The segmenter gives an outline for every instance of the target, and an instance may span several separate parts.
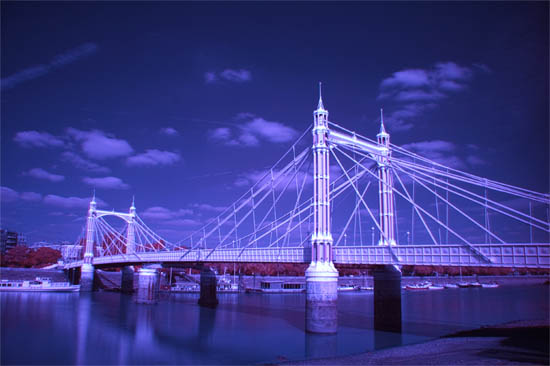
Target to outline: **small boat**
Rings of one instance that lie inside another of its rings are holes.
[[[464,282],[458,282],[456,285],[460,288],[467,288],[471,287],[470,283]]]
[[[447,283],[449,284],[445,284],[444,287],[447,289],[454,289],[458,288],[458,285],[457,284]]]
[[[49,278],[36,277],[35,280],[25,280],[21,281],[1,280],[0,283],[0,291],[16,291],[39,292],[71,292],[80,290],[80,285],[72,285],[68,282],[54,282]]]
[[[359,290],[364,291],[373,291],[374,289],[373,287],[365,286],[361,286],[360,285]]]
[[[229,279],[225,277],[223,277],[219,279],[217,286],[217,291],[219,292],[228,293],[232,293],[239,292],[239,288],[238,284],[234,283]]]
[[[360,288],[357,287],[352,285],[347,284],[349,285],[346,285],[338,286],[338,290],[339,292],[356,291]]]
[[[200,286],[199,284],[187,283],[175,283],[170,289],[170,291],[174,293],[196,293],[200,292]]]
[[[425,281],[427,282],[422,282],[415,284],[410,284],[405,286],[405,289],[410,290],[428,290],[433,284],[430,282]]]
[[[477,282],[473,282],[469,283],[469,287],[472,287],[477,288],[482,287],[482,284],[476,281]]]
[[[432,285],[427,288],[430,290],[442,290],[446,288],[443,286],[436,285]]]
[[[492,283],[482,283],[481,286],[483,288],[497,288],[499,287],[498,283],[494,282],[490,282]]]

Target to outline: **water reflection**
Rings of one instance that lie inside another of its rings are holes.
[[[373,313],[372,294],[342,294],[339,298],[339,311],[340,325],[337,335],[317,335],[304,333],[304,295],[273,295],[225,294],[219,297],[220,303],[216,309],[197,306],[198,295],[173,295],[154,305],[135,304],[130,296],[113,293],[70,294],[24,293],[1,293],[1,364],[231,364],[276,363],[282,361],[345,355],[420,341],[458,330],[519,319],[548,318],[548,287],[510,288],[437,291],[422,293],[406,293],[403,297],[403,334],[373,331]]]

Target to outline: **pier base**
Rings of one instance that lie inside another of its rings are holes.
[[[157,303],[158,299],[159,281],[159,277],[157,271],[157,266],[148,266],[141,268],[138,272],[138,285],[137,292],[135,298],[136,303],[145,304],[153,304]]]
[[[80,284],[80,291],[83,292],[90,292],[94,290],[94,269],[93,265],[84,263],[81,267]]]
[[[208,307],[215,307],[218,305],[217,292],[217,282],[216,275],[211,269],[207,267],[203,267],[200,274],[200,297],[197,303],[201,306]]]
[[[121,292],[127,294],[132,294],[134,291],[134,267],[132,266],[124,266],[123,268],[122,266],[121,277]]]
[[[311,333],[332,334],[337,332],[338,321],[337,318],[337,295],[338,273],[331,262],[312,262],[306,272],[306,331]]]
[[[328,358],[338,356],[337,337],[339,337],[335,334],[318,334],[306,333],[305,348],[306,358],[309,359]]]
[[[397,266],[389,265],[377,267],[374,271],[374,326],[375,330],[401,333],[402,329],[402,310],[401,287],[401,272]]]

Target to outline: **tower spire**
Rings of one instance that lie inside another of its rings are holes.
[[[323,105],[322,98],[322,84],[323,83],[319,82],[319,95],[318,110],[325,110]]]
[[[380,131],[379,134],[387,134],[386,130],[385,129],[383,115],[383,110],[381,107],[380,111],[381,119]]]

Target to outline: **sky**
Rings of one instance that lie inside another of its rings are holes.
[[[231,204],[243,193],[257,172],[270,167],[313,122],[312,112],[317,106],[319,81],[323,81],[323,101],[332,121],[373,139],[379,128],[379,110],[383,107],[386,126],[393,142],[429,158],[476,175],[541,192],[549,192],[549,2],[496,2],[241,2],[1,2],[1,227],[26,234],[28,241],[73,242],[81,232],[94,188],[101,209],[127,212],[134,196],[138,214],[157,232],[173,242]]]

